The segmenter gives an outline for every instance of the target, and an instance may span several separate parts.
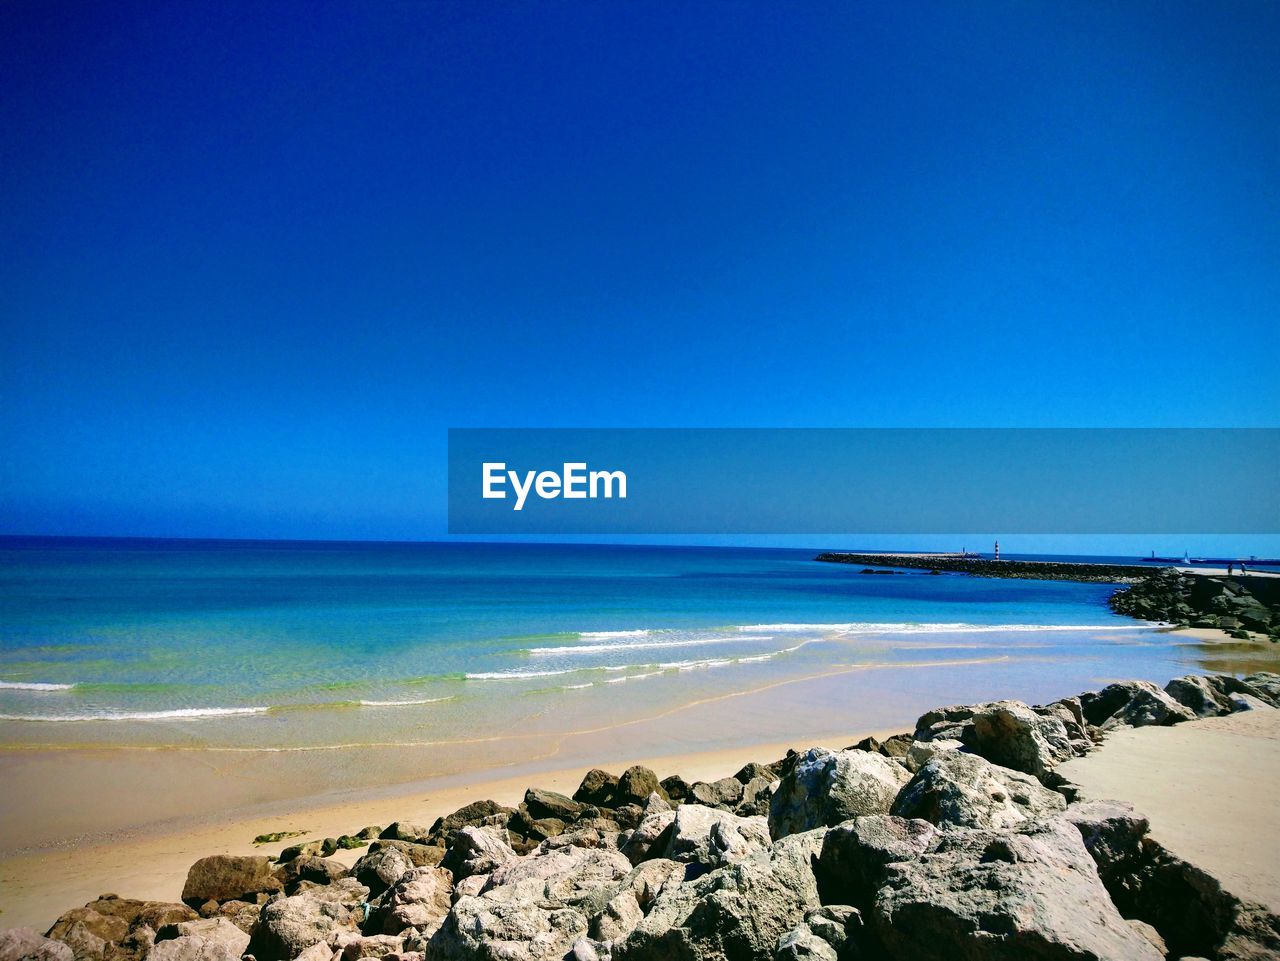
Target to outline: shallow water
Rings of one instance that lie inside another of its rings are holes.
[[[855,567],[815,563],[811,551],[472,544],[338,544],[10,540],[0,545],[0,742],[27,745],[175,746],[285,750],[372,744],[441,745],[602,729],[726,696],[854,668],[930,670],[926,685],[947,691],[946,674],[983,663],[1030,698],[1070,693],[1114,676],[1164,678],[1194,667],[1197,653],[1146,625],[1110,613],[1107,585],[984,579],[917,572],[864,576]],[[760,730],[738,730],[740,738],[766,740],[779,733],[779,721],[765,717]],[[832,707],[819,701],[802,704],[802,714]]]

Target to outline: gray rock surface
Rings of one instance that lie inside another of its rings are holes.
[[[921,961],[1059,959],[1086,961],[1159,961],[1162,957],[1148,940],[1130,926],[1111,903],[1077,829],[1059,818],[1009,832],[980,830],[944,834],[935,849],[914,859],[889,865],[886,883],[876,898],[870,922],[890,956]]]
[[[362,904],[369,896],[369,889],[349,877],[329,885],[286,897],[279,897],[263,907],[259,922],[252,934],[249,949],[257,961],[293,961],[305,950],[317,944],[334,945],[339,935],[357,931],[364,918]]]
[[[857,816],[888,813],[898,793],[910,779],[910,774],[901,764],[880,754],[856,750],[835,752],[815,747],[797,758],[790,771],[782,777],[770,801],[769,826],[772,837],[777,838],[823,826],[833,825]]]
[[[813,863],[821,849],[825,828],[786,837],[765,850],[690,882],[664,889],[641,922],[625,939],[613,945],[612,961],[669,961],[673,959],[697,959],[701,961],[772,961],[780,940],[820,906]]]
[[[60,941],[44,937],[30,928],[12,928],[0,930],[0,961],[72,961],[73,957],[71,948]]]
[[[905,818],[919,818],[939,826],[1002,829],[1012,828],[1029,819],[1051,816],[1065,810],[1066,802],[1062,795],[1046,788],[1031,776],[995,765],[976,755],[959,752],[945,752],[936,756],[921,768],[893,803],[892,813]]]
[[[384,935],[399,935],[410,929],[424,937],[431,937],[440,926],[452,906],[453,876],[447,869],[440,867],[420,867],[410,869],[380,899],[373,923]]]
[[[188,904],[202,904],[207,901],[252,900],[259,893],[271,894],[283,889],[283,884],[276,875],[270,858],[263,856],[215,855],[198,860],[189,870],[181,899]]]

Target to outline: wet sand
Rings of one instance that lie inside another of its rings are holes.
[[[1151,821],[1151,834],[1174,853],[1212,873],[1229,892],[1280,912],[1280,823],[1276,821],[1275,796],[1280,787],[1280,710],[1259,710],[1165,727],[1150,727],[1122,730],[1109,736],[1100,750],[1059,767],[1061,774],[1081,785],[1087,798],[1127,800]]]

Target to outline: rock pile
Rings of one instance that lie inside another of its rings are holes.
[[[1155,961],[1162,958],[1246,959],[1280,956],[1280,918],[1227,892],[1206,872],[1173,856],[1149,836],[1147,821],[1124,803],[1080,799],[1054,768],[1095,748],[1107,732],[1124,726],[1167,725],[1244,710],[1280,708],[1280,674],[1254,674],[1246,678],[1187,676],[1160,688],[1145,682],[1124,682],[1041,707],[1006,701],[940,708],[921,716],[913,733],[833,751],[819,748],[744,768],[731,778],[691,784],[636,766],[617,776],[593,769],[572,796],[531,788],[515,809],[480,800],[425,828],[406,822],[363,832],[370,848],[350,870],[321,856],[326,845],[308,842],[285,849],[280,858],[213,856],[193,864],[179,903],[129,901],[110,894],[64,914],[43,937],[29,930],[0,931],[0,961],[436,961],[853,961],[857,959],[1077,959],[1091,961]]]
[[[1256,584],[1251,587],[1247,578],[1219,577],[1180,572],[1172,568],[1159,570],[1144,580],[1112,596],[1109,603],[1117,613],[1146,620],[1167,622],[1185,627],[1214,628],[1228,631],[1232,636],[1247,640],[1254,633],[1268,635],[1274,640],[1280,640],[1280,606],[1276,605],[1273,591],[1270,604],[1254,594],[1260,587]]]

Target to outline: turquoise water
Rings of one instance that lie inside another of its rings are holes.
[[[594,711],[623,710],[641,686],[645,704],[670,704],[861,662],[884,665],[987,660],[1076,664],[1055,676],[1148,674],[1184,664],[1185,656],[1146,625],[1113,615],[1105,604],[1112,586],[909,574],[868,576],[852,567],[815,563],[812,551],[475,544],[336,544],[7,539],[0,546],[0,732],[6,740],[166,738],[176,731],[229,744],[344,742],[409,727],[457,732],[483,718],[501,724],[554,710],[592,713],[586,690],[603,694]],[[1029,681],[1044,687],[1044,668],[1028,670]]]

